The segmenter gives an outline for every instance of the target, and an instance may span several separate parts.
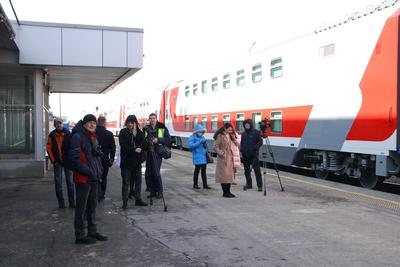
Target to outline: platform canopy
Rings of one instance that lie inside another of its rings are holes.
[[[21,21],[19,25],[13,20],[12,25],[16,36],[15,41],[19,51],[19,64],[26,67],[43,68],[45,84],[49,86],[50,92],[73,93],[103,93],[112,89],[121,82],[135,73],[142,68],[143,48],[143,29],[83,25],[34,22]]]

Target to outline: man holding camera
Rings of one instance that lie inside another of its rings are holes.
[[[242,154],[242,159],[243,161],[246,180],[246,184],[243,188],[243,190],[252,189],[251,166],[255,172],[258,191],[262,191],[262,178],[260,169],[259,158],[259,149],[262,144],[262,139],[258,130],[254,128],[253,123],[251,119],[248,119],[243,122],[243,125],[245,130],[241,136],[241,141],[240,150]]]
[[[107,237],[98,233],[95,221],[95,215],[97,203],[97,187],[102,175],[101,152],[96,135],[96,117],[90,113],[84,116],[83,120],[79,121],[72,131],[72,135],[69,146],[68,160],[74,173],[74,178],[76,193],[76,202],[74,226],[75,230],[76,244],[91,244],[96,243],[96,240],[101,241],[106,241]],[[88,225],[88,234],[85,236],[84,221],[85,214]]]

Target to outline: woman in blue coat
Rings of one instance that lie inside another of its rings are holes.
[[[193,189],[201,189],[198,185],[198,178],[199,172],[201,169],[201,175],[204,189],[211,189],[207,184],[207,178],[206,173],[207,161],[206,157],[207,145],[206,140],[204,136],[205,130],[202,125],[196,125],[194,132],[189,138],[189,143],[192,154],[193,163],[195,166],[193,180]]]

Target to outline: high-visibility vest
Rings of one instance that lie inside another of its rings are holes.
[[[164,128],[158,128],[157,134],[157,138],[163,138],[164,136]],[[149,137],[148,136],[148,131],[145,131],[145,138]]]

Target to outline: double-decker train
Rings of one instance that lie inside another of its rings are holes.
[[[400,17],[399,0],[390,0],[351,15],[341,21],[319,28],[314,31],[270,47],[248,57],[206,73],[195,75],[156,91],[148,98],[135,102],[129,113],[141,114],[140,118],[145,120],[150,112],[156,112],[169,129],[176,146],[188,147],[187,140],[196,124],[202,124],[207,130],[206,138],[212,143],[212,134],[226,122],[231,122],[239,132],[243,130],[242,121],[251,118],[256,126],[266,116],[270,121],[267,133],[277,164],[311,168],[317,177],[324,178],[331,172],[359,179],[363,187],[372,188],[388,177],[400,174],[400,158],[397,151],[400,140],[398,129],[399,89],[399,30]],[[261,155],[260,159],[268,162],[272,159]]]

